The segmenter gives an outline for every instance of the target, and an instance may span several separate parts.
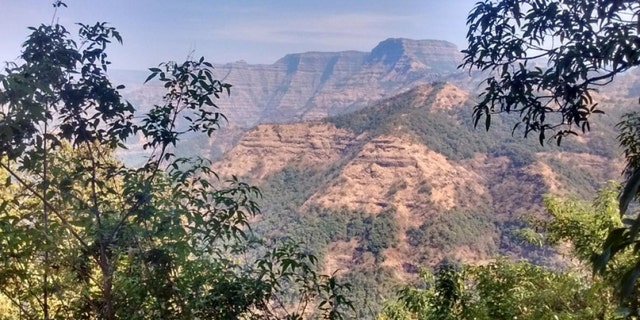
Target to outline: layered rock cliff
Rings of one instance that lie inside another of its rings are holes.
[[[378,100],[394,96],[417,86],[448,79],[462,83],[470,79],[456,69],[463,56],[454,45],[445,41],[392,38],[381,42],[369,52],[348,51],[338,52],[312,52],[289,54],[270,65],[253,65],[242,61],[215,65],[215,76],[222,81],[232,84],[231,95],[216,100],[219,110],[230,121],[222,123],[223,130],[210,139],[200,136],[188,137],[193,141],[186,146],[182,145],[176,152],[187,155],[196,154],[215,159],[235,145],[239,136],[246,130],[263,123],[287,123],[299,121],[315,120],[356,111]],[[162,85],[154,81],[141,85],[146,76],[146,72],[113,72],[115,82],[125,84],[124,96],[141,111],[155,104],[159,104],[164,91]],[[132,139],[129,143],[131,157],[125,159],[141,159],[144,155],[137,141]],[[442,98],[454,104],[466,99],[466,94],[459,93],[454,96]]]
[[[313,120],[357,110],[379,99],[392,96],[410,89],[417,85],[460,75],[456,68],[462,57],[455,45],[440,40],[413,40],[396,38],[383,41],[369,52],[348,51],[340,52],[313,52],[289,54],[270,65],[255,65],[239,62],[216,65],[216,77],[233,85],[231,96],[220,99],[218,103],[222,111],[234,126],[249,128],[260,123],[271,122],[284,123],[302,120]],[[132,74],[125,78],[129,88],[126,97],[145,105],[157,102],[163,89],[152,83],[143,87],[131,82]],[[139,82],[146,77],[139,75]]]

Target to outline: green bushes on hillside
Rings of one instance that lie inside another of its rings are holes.
[[[442,252],[446,252],[458,246],[473,246],[478,243],[478,239],[486,236],[491,237],[495,237],[497,230],[491,219],[486,213],[451,210],[426,219],[420,227],[416,228],[409,228],[406,233],[409,244],[416,247],[432,247],[437,249]],[[498,248],[485,248],[485,250],[495,253]]]
[[[352,217],[347,224],[347,238],[359,238],[359,243],[358,250],[373,253],[377,261],[384,260],[382,250],[389,248],[397,243],[397,231],[398,229],[394,211],[386,211],[376,215],[359,213]]]
[[[639,297],[637,284],[630,283],[632,298],[621,304],[614,294],[622,289],[615,285],[623,280],[626,272],[634,267],[635,253],[628,249],[618,254],[609,268],[602,273],[592,274],[589,260],[599,251],[609,232],[620,228],[622,222],[617,211],[616,188],[610,185],[599,192],[593,203],[582,201],[553,198],[548,198],[544,201],[550,217],[534,221],[528,232],[538,245],[561,245],[559,249],[570,259],[571,268],[556,269],[535,265],[526,261],[515,262],[505,258],[499,258],[486,264],[476,265],[466,265],[461,268],[436,268],[435,275],[425,270],[421,274],[418,282],[400,289],[397,300],[387,302],[383,312],[378,316],[378,320],[423,319],[591,319],[636,319]]]

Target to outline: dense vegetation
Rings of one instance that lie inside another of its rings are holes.
[[[637,302],[637,292],[632,300],[618,308],[614,293],[618,288],[615,284],[632,261],[632,254],[628,252],[615,258],[615,262],[601,275],[592,276],[589,265],[591,256],[597,252],[610,231],[622,225],[617,209],[616,190],[614,186],[609,186],[600,192],[594,203],[584,201],[549,198],[545,202],[549,217],[531,223],[529,233],[527,239],[540,245],[562,245],[571,267],[560,270],[534,265],[526,261],[515,262],[501,258],[484,265],[461,265],[449,262],[445,262],[436,267],[434,273],[423,269],[416,284],[403,287],[398,293],[399,297],[397,301],[387,303],[383,312],[377,318],[381,320],[404,319],[615,319],[633,315]]]
[[[426,220],[417,228],[411,228],[406,231],[409,244],[416,247],[418,253],[424,248],[424,244],[429,244],[430,247],[442,252],[446,252],[458,246],[468,246],[478,251],[486,251],[490,255],[494,255],[497,253],[496,242],[495,238],[498,232],[490,216],[485,212],[473,212],[455,211],[442,213],[433,219]],[[481,240],[485,237],[492,239],[486,243]],[[482,244],[482,246],[476,246],[476,244]]]
[[[20,63],[10,64],[0,76],[0,178],[5,182],[0,197],[0,304],[2,319],[298,319],[310,314],[327,319],[342,319],[351,304],[344,294],[349,288],[334,277],[318,274],[317,259],[292,241],[265,243],[250,232],[249,219],[258,214],[259,189],[233,178],[227,184],[219,182],[206,159],[178,157],[172,152],[183,138],[193,134],[213,135],[222,117],[214,101],[230,93],[231,86],[214,78],[212,65],[202,58],[181,63],[168,62],[151,69],[147,81],[157,78],[167,90],[161,103],[140,114],[120,96],[121,86],[113,86],[106,75],[109,64],[106,49],[112,41],[122,42],[120,34],[105,22],[92,25],[79,24],[79,38],[74,40],[63,26],[54,24],[35,27],[24,45]],[[127,138],[138,136],[147,154],[141,167],[128,167],[114,159],[113,154],[124,149]],[[67,6],[58,0],[53,7]]]
[[[543,145],[546,136],[553,136],[559,146],[568,137],[591,131],[593,117],[605,113],[594,97],[599,89],[640,65],[640,31],[637,18],[640,14],[640,5],[637,1],[537,0],[516,1],[506,0],[488,0],[477,3],[468,18],[469,31],[466,36],[470,46],[464,51],[465,57],[461,67],[489,71],[483,83],[483,91],[474,109],[473,117],[476,125],[482,121],[488,131],[495,114],[515,113],[519,116],[516,125],[523,127],[525,135],[536,134]],[[620,118],[618,139],[626,159],[626,183],[621,192],[619,210],[621,215],[625,215],[640,191],[640,163],[638,126],[640,117],[636,109]],[[593,257],[593,266],[601,272],[606,272],[607,266],[616,255],[640,248],[640,213],[635,212],[625,225],[610,231],[600,253]],[[626,271],[626,276],[621,284],[623,297],[630,296],[640,273],[640,262]],[[634,307],[633,316],[640,316],[640,311]],[[545,67],[536,66],[537,61],[542,61]]]

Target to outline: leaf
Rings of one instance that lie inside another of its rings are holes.
[[[144,82],[145,83],[146,83],[156,77],[158,73],[156,72],[154,72],[148,76]]]
[[[620,294],[623,299],[631,295],[636,285],[637,280],[640,275],[640,260],[634,267],[634,268],[627,272],[624,276],[621,282]]]
[[[121,45],[123,42],[121,35],[117,32],[113,32],[113,36]]]
[[[628,316],[631,315],[631,309],[627,307],[618,307],[615,312],[616,319],[619,318],[623,319],[621,318],[627,319]]]
[[[491,122],[491,115],[488,113],[486,113],[485,116],[486,116],[485,121],[485,128],[487,132],[490,128]]]
[[[627,210],[630,203],[636,195],[640,186],[640,170],[636,169],[633,173],[628,179],[624,186],[619,198],[619,211],[621,216],[625,214]]]

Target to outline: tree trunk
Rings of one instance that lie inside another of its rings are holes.
[[[115,309],[113,303],[112,291],[113,283],[113,270],[107,252],[107,244],[104,240],[102,236],[100,236],[100,253],[99,262],[102,274],[102,282],[103,304],[102,308],[99,312],[102,319],[111,320],[116,320]]]

